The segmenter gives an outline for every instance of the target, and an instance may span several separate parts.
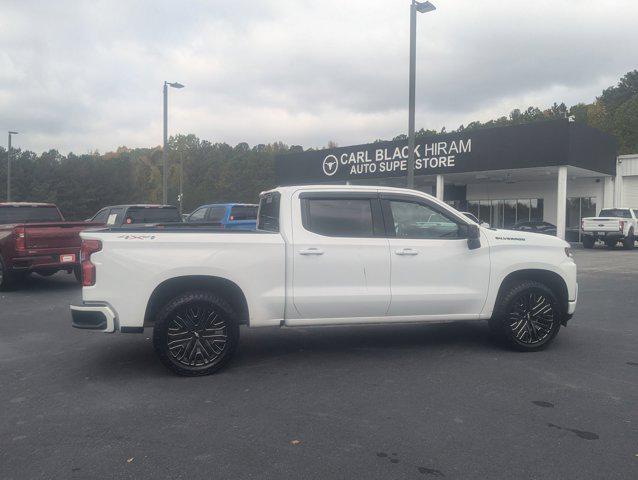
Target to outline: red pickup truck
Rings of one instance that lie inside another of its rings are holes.
[[[99,225],[83,222],[65,222],[60,210],[53,204],[17,202],[19,203],[0,203],[0,289],[7,288],[22,275],[32,272],[47,276],[60,271],[74,272],[79,278],[79,257],[81,242],[79,235],[80,231]]]

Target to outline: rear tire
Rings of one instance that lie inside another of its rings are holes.
[[[82,284],[82,271],[81,267],[75,267],[73,271],[75,277],[78,282],[78,283]]]
[[[15,283],[15,274],[8,269],[5,264],[1,256],[0,257],[0,290],[7,290],[11,288]]]
[[[588,235],[584,235],[582,239],[583,248],[587,249],[591,249],[594,247],[595,241],[593,236]]]
[[[497,340],[511,348],[521,351],[536,351],[544,349],[553,341],[560,329],[563,312],[557,297],[550,288],[540,282],[528,280],[522,280],[509,285],[499,298],[492,317],[489,321],[490,329]]]
[[[199,291],[181,294],[169,301],[159,312],[154,325],[153,340],[154,348],[162,363],[173,372],[183,376],[200,376],[212,374],[224,367],[231,359],[237,347],[239,339],[239,329],[237,317],[231,306],[222,298],[212,293]]]
[[[635,240],[634,231],[630,229],[628,236],[622,240],[624,250],[631,250],[634,248],[635,244]]]

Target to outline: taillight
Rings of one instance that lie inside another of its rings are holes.
[[[621,220],[620,222],[619,220],[619,229],[621,232],[624,231],[624,224],[625,222]]]
[[[15,241],[15,248],[16,252],[26,252],[26,233],[24,227],[17,227],[14,229]]]
[[[100,240],[83,239],[81,244],[80,257],[82,272],[82,286],[94,286],[96,279],[95,265],[91,261],[91,255],[101,250],[102,248],[102,244]]]

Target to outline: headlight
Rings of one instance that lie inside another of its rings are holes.
[[[570,247],[566,247],[565,249],[565,253],[567,257],[572,258],[574,258],[573,252],[571,248]]]

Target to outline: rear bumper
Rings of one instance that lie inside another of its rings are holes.
[[[108,305],[102,304],[85,304],[81,305],[70,305],[72,320],[72,324],[73,328],[95,330],[107,333],[111,333],[115,331],[116,327],[116,317],[115,313]]]
[[[79,250],[71,250],[69,251],[64,251],[48,254],[43,254],[24,256],[18,256],[11,259],[12,269],[16,271],[32,271],[41,269],[42,270],[71,270],[78,266],[79,266]],[[75,261],[69,262],[63,262],[62,259],[65,255],[74,255]]]
[[[624,238],[625,235],[621,232],[617,230],[612,231],[583,231],[583,235],[592,236],[596,238],[607,238],[611,239],[618,238],[616,239]]]

